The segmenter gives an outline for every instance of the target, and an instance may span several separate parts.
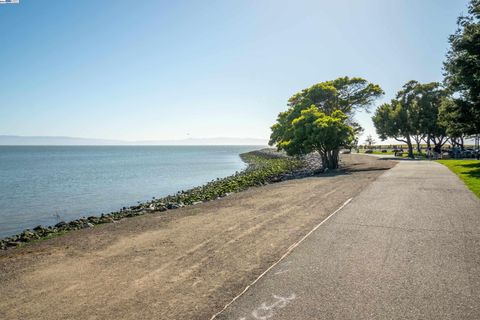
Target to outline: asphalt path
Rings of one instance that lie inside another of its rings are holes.
[[[480,202],[451,171],[438,163],[425,161],[401,161],[398,165],[385,173],[308,235],[284,257],[214,318],[239,320],[296,319],[480,319]]]

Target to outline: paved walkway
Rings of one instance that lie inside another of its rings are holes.
[[[423,161],[401,161],[397,166],[384,174],[342,209],[323,224],[285,258],[219,315],[215,319],[251,320],[285,319],[480,319],[480,202],[453,173],[439,163]]]

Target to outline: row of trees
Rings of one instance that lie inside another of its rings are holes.
[[[402,90],[397,93],[396,98],[389,103],[382,104],[376,111],[372,119],[380,138],[384,140],[388,137],[392,138],[407,145],[409,157],[413,157],[413,144],[416,143],[417,149],[420,152],[420,143],[424,140],[429,148],[433,143],[433,149],[439,152],[448,139],[446,127],[442,121],[440,111],[444,105],[452,103],[446,90],[442,89],[439,83],[434,83],[421,84],[416,81],[411,81],[404,85]]]
[[[379,135],[383,139],[390,137],[407,144],[409,151],[409,156],[413,157],[413,146],[415,142],[418,150],[422,140],[439,152],[449,138],[453,144],[463,144],[463,137],[480,133],[480,0],[471,0],[468,15],[458,18],[458,30],[448,39],[451,46],[445,64],[445,80],[443,85],[435,82],[422,84],[414,80],[406,83],[391,102],[383,104],[377,109],[373,117],[373,121]],[[288,101],[288,109],[278,115],[277,121],[272,127],[270,143],[292,155],[306,154],[315,151],[320,153],[325,168],[337,168],[340,147],[350,148],[358,143],[358,136],[363,130],[354,119],[355,111],[368,110],[375,100],[382,96],[384,92],[379,86],[361,78],[342,77],[335,80],[318,83],[292,96]]]
[[[448,141],[463,148],[463,138],[480,133],[480,0],[472,0],[469,6],[468,14],[459,18],[457,22],[458,29],[449,39],[450,47],[444,65],[445,77],[443,85],[434,82],[423,84],[413,81],[406,83],[393,100],[380,106],[372,118],[378,134],[382,140],[390,137],[407,144],[409,156],[413,157],[412,139],[420,152],[420,143],[424,140],[429,148],[432,143],[436,152],[440,152],[443,145]]]

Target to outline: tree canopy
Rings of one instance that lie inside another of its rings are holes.
[[[356,77],[351,78],[347,77],[341,77],[334,80],[322,82],[316,84],[292,96],[288,101],[288,106],[294,108],[299,111],[309,108],[312,104],[327,114],[330,114],[338,109],[348,116],[352,115],[355,111],[367,109],[374,101],[384,93],[380,86],[370,83],[364,79]]]
[[[439,150],[447,140],[447,133],[443,124],[439,117],[442,103],[447,96],[447,92],[436,82],[422,84],[413,80],[406,83],[397,94],[395,99],[389,104],[382,105],[376,112],[373,118],[374,124],[381,139],[383,140],[390,136],[398,141],[406,143],[409,148],[409,155],[413,157],[413,152],[411,149],[411,138],[413,138],[417,144],[417,150],[422,139],[426,140],[429,145],[431,141],[435,145],[435,149]]]
[[[445,84],[452,92],[456,93],[455,103],[449,105],[448,110],[455,115],[456,122],[447,123],[455,127],[450,130],[460,130],[465,134],[475,134],[480,133],[480,0],[471,0],[468,9],[468,14],[464,16],[459,16],[457,23],[458,28],[456,32],[449,37],[450,48],[447,54],[446,60],[444,64],[445,76]]]
[[[422,139],[426,139],[428,146],[432,141],[436,149],[440,149],[447,140],[447,134],[444,126],[439,120],[439,116],[440,106],[443,100],[447,96],[447,92],[441,87],[440,83],[434,82],[422,84],[416,81],[410,81],[404,85],[402,90],[398,92],[396,97],[399,102],[405,105],[408,104],[412,114],[412,136],[417,144],[417,148],[419,148],[419,144]]]
[[[313,105],[306,109],[301,111],[301,115],[292,121],[293,134],[291,139],[281,141],[278,146],[289,154],[297,154],[295,155],[307,154],[317,150],[321,156],[323,167],[334,169],[338,167],[338,150],[340,146],[349,145],[354,139],[354,131],[352,127],[346,123],[347,117],[341,110],[336,110],[330,115],[318,110],[318,108]]]
[[[355,139],[355,134],[362,129],[353,119],[354,113],[359,110],[367,110],[374,101],[383,94],[383,90],[377,85],[373,84],[362,78],[341,77],[334,80],[318,83],[297,93],[290,98],[287,103],[288,109],[278,115],[277,121],[272,127],[272,133],[270,139],[270,144],[284,150],[291,155],[305,154],[306,152],[317,151],[321,154],[325,168],[336,168],[338,164],[338,151],[341,146],[349,146]],[[338,131],[338,139],[329,134]],[[316,138],[309,138],[307,133],[312,134]],[[346,134],[345,127],[349,127],[348,134]],[[314,145],[312,139],[319,139]],[[328,136],[329,141],[325,140]]]
[[[408,155],[413,158],[413,150],[410,136],[415,132],[413,123],[416,115],[412,107],[412,104],[406,103],[402,103],[397,100],[392,100],[391,103],[384,103],[376,110],[372,119],[378,135],[383,140],[387,139],[388,137],[393,138],[398,141],[406,143],[408,147]]]

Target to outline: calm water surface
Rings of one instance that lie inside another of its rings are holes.
[[[109,212],[156,197],[160,197],[203,184],[213,179],[230,175],[245,168],[238,154],[261,148],[256,146],[67,146],[0,146],[0,237],[8,236],[40,224],[45,225],[55,224],[59,219],[67,221],[83,216],[96,215]]]

